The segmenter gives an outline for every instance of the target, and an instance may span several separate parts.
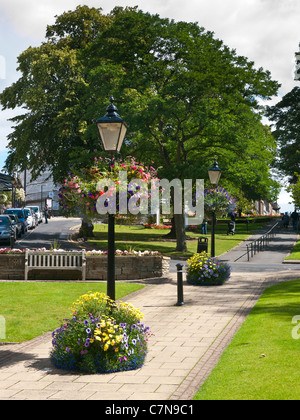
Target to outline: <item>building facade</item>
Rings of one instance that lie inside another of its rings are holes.
[[[20,174],[20,178],[25,192],[25,201],[26,205],[39,206],[42,211],[46,205],[55,213],[57,213],[59,209],[59,205],[58,196],[59,186],[54,184],[50,171],[46,171],[35,180],[32,180],[30,170],[26,170]]]

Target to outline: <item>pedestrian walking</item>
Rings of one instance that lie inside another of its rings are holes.
[[[285,212],[285,213],[282,218],[283,223],[283,227],[285,228],[288,228],[290,218],[289,220],[289,217],[288,212]]]
[[[293,226],[293,230],[295,231],[299,230],[298,229],[299,216],[295,209],[293,213],[291,215],[292,222]]]
[[[228,223],[228,228],[227,235],[230,235],[228,234],[234,235],[235,231],[235,223],[236,215],[233,213],[231,213],[230,216],[230,221]]]

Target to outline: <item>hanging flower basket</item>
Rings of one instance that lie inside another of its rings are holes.
[[[222,216],[235,210],[236,206],[236,201],[233,196],[228,193],[225,188],[219,187],[221,188],[209,189],[204,189],[204,210],[207,215],[211,215],[215,214],[216,218]]]

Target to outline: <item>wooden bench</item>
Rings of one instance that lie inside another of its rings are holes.
[[[82,279],[84,282],[86,275],[86,262],[85,251],[40,251],[26,250],[25,257],[25,280],[28,280],[28,275],[29,271],[37,269],[40,270],[78,270],[82,272]]]

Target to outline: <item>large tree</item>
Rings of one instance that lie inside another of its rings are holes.
[[[91,99],[87,94],[87,68],[79,56],[89,43],[94,42],[98,35],[108,26],[111,21],[109,17],[101,14],[101,9],[90,8],[86,6],[78,6],[75,11],[68,12],[56,17],[56,24],[47,27],[46,40],[38,47],[30,47],[18,56],[18,69],[21,74],[20,78],[1,93],[0,100],[4,109],[9,108],[22,107],[26,111],[12,119],[15,130],[8,136],[9,142],[8,147],[9,153],[6,163],[7,169],[11,172],[17,169],[31,168],[33,177],[37,176],[47,168],[51,170],[55,182],[60,182],[68,171],[74,150],[92,151],[97,146],[97,139],[96,134],[87,140],[83,134],[86,128],[92,121],[85,119],[85,110]]]
[[[20,79],[0,95],[0,100],[4,108],[25,107],[28,113],[15,118],[16,126],[9,140],[10,154],[6,165],[12,170],[17,164],[23,168],[30,166],[37,175],[46,165],[51,167],[55,180],[61,180],[71,162],[87,166],[92,151],[97,147],[98,140],[94,122],[103,112],[109,96],[115,96],[120,113],[129,125],[128,135],[124,147],[125,153],[130,152],[140,160],[149,163],[153,159],[161,167],[159,175],[168,179],[207,178],[207,170],[216,156],[223,171],[224,184],[237,189],[242,188],[246,197],[252,198],[265,197],[274,185],[269,170],[275,151],[274,140],[261,121],[261,111],[257,98],[267,99],[276,94],[279,85],[271,79],[269,71],[254,68],[254,63],[237,54],[196,23],[177,22],[131,8],[116,8],[106,17],[100,10],[83,6],[57,17],[55,24],[47,28],[46,41],[40,47],[27,49],[19,58]],[[178,250],[186,249],[183,217],[176,215]]]
[[[300,173],[300,87],[295,87],[288,93],[274,106],[267,108],[267,117],[274,122],[273,127],[273,134],[278,141],[279,158],[276,164],[277,168],[286,176],[294,177],[295,172]]]

